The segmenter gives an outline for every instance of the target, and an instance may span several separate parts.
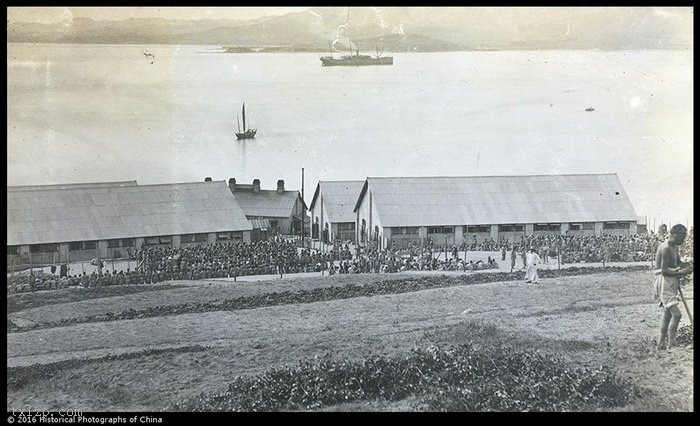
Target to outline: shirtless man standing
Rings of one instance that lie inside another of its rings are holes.
[[[654,286],[656,294],[656,299],[664,309],[661,323],[660,336],[657,350],[669,349],[676,345],[676,336],[679,323],[682,315],[678,305],[680,301],[679,290],[681,277],[694,272],[692,263],[681,262],[679,248],[683,243],[687,234],[687,229],[681,223],[671,227],[669,239],[658,247],[655,260],[655,273]],[[666,341],[668,336],[668,345]]]

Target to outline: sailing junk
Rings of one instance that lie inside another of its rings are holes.
[[[245,105],[243,102],[242,110],[243,132],[241,132],[240,123],[237,116],[238,132],[235,133],[238,140],[247,139],[252,139],[256,136],[257,129],[246,129]]]

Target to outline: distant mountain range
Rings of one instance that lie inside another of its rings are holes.
[[[385,52],[528,49],[691,49],[693,41],[693,16],[689,8],[535,8],[388,7],[382,8],[352,7],[347,28],[350,37],[360,50],[380,49]],[[347,23],[348,8],[322,7],[299,12],[248,20],[170,20],[159,18],[135,18],[118,21],[98,21],[87,18],[78,18],[50,24],[10,22],[7,28],[8,42],[117,44],[194,44],[231,46],[246,52],[250,49],[270,51],[327,51],[339,25]]]

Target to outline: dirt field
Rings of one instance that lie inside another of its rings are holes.
[[[651,300],[651,285],[648,271],[544,279],[540,284],[530,285],[517,281],[447,287],[405,293],[281,305],[230,311],[211,311],[44,328],[7,334],[8,376],[7,410],[29,404],[39,409],[80,409],[88,411],[167,410],[174,404],[206,394],[223,392],[234,377],[258,374],[266,370],[329,354],[337,358],[358,360],[375,353],[398,356],[436,344],[457,345],[475,337],[463,334],[467,324],[494,325],[501,337],[523,348],[540,350],[566,359],[575,365],[597,368],[604,365],[653,393],[619,409],[623,411],[693,411],[693,346],[658,353],[653,350],[661,312]],[[55,304],[47,295],[41,303],[15,304],[8,318],[20,326],[55,322],[62,319],[189,302],[216,302],[237,297],[372,282],[380,279],[407,280],[411,274],[367,275],[301,278],[255,282],[179,282],[151,291],[80,300],[80,295],[64,296],[75,289],[56,290]],[[407,401],[388,403],[373,401],[323,408],[344,411],[369,410],[406,410],[411,406]],[[693,312],[693,287],[683,291]],[[689,324],[685,313],[680,326]]]

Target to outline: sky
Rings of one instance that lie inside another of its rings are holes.
[[[131,18],[158,17],[169,19],[253,19],[270,15],[280,15],[292,12],[297,12],[309,9],[308,7],[8,7],[7,10],[9,22],[24,22],[53,23],[72,18],[91,18],[97,20],[119,20]]]
[[[11,7],[7,7],[8,19],[11,22],[19,21],[24,22],[53,23],[72,18],[91,18],[97,20],[118,20],[131,18],[154,17],[169,19],[254,19],[264,16],[279,15],[311,9],[311,7],[260,7],[244,6],[242,7]],[[683,17],[692,12],[692,8],[662,7],[657,7],[653,9],[658,17],[670,19]],[[529,10],[538,10],[538,14],[542,13],[542,8],[536,7],[520,8],[521,12],[526,14]],[[602,12],[601,19],[605,18],[606,9],[611,8],[586,8]],[[578,8],[564,8],[575,12]],[[483,9],[493,9],[487,7]]]

